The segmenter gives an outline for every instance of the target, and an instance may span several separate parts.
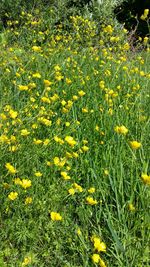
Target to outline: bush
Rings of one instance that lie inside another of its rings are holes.
[[[126,0],[124,1],[114,9],[114,12],[117,19],[120,23],[124,23],[127,30],[128,29],[130,31],[134,31],[138,36],[143,37],[147,35],[149,35],[149,28],[148,21],[150,17],[150,12],[147,17],[144,18],[142,15],[144,14],[144,10],[147,9],[149,9],[150,11],[150,1],[148,0],[142,1],[144,0]]]

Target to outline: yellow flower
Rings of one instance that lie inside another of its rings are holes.
[[[10,172],[8,173],[14,174],[18,171],[9,163],[6,163],[5,165],[6,169]]]
[[[76,232],[79,237],[82,233],[79,227]]]
[[[148,185],[150,185],[150,175],[145,174],[147,173],[142,173],[141,178],[144,183]]]
[[[148,17],[149,11],[149,9],[145,9],[144,12],[144,14],[140,17],[143,21],[144,20]]]
[[[21,132],[21,136],[26,136],[30,134],[30,132],[26,129],[22,129]]]
[[[105,168],[104,173],[107,177],[109,175],[109,171],[106,169]]]
[[[29,89],[27,85],[18,85],[19,90],[22,91],[27,91]]]
[[[45,87],[48,87],[53,83],[48,80],[44,80],[44,83]]]
[[[33,141],[34,144],[38,145],[42,143],[42,140],[34,138]]]
[[[42,50],[40,46],[33,46],[32,49],[34,52],[41,52]]]
[[[26,266],[31,263],[32,259],[30,256],[26,256],[28,257],[25,257],[23,261],[22,266]]]
[[[16,192],[11,192],[8,196],[8,197],[10,200],[14,200],[18,197],[18,193]]]
[[[129,51],[128,50],[130,49],[130,45],[127,43],[126,42],[123,46],[123,50]]]
[[[98,203],[96,199],[95,201],[92,197],[88,196],[86,199],[87,203],[91,205],[96,205]]]
[[[76,183],[75,183],[71,186],[75,186],[74,187],[77,191],[82,192],[83,190],[83,188],[81,186]]]
[[[3,133],[0,137],[0,142],[3,143],[9,143],[9,141],[8,137],[4,134]]]
[[[70,126],[70,122],[65,122],[66,127],[69,127]]]
[[[19,185],[21,185],[22,182],[20,178],[18,177],[13,180],[14,182],[14,184]]]
[[[90,193],[94,193],[95,192],[95,188],[93,187],[92,187],[88,189],[89,194]]]
[[[71,179],[69,175],[68,176],[67,172],[63,171],[62,170],[61,175],[64,179],[65,180],[67,180]]]
[[[99,263],[100,258],[99,254],[94,254],[93,253],[92,258],[93,263]]]
[[[82,145],[82,149],[85,153],[86,152],[89,150],[89,147],[84,145],[83,147]]]
[[[106,244],[105,243],[101,241],[99,237],[92,237],[92,241],[95,249],[96,250],[99,252],[106,252]]]
[[[113,27],[110,25],[109,25],[104,28],[104,32],[111,34],[113,31]]]
[[[67,78],[66,77],[66,82],[67,84],[71,84],[72,83],[71,79]]]
[[[40,172],[36,172],[34,173],[36,177],[41,177],[42,175],[42,173]]]
[[[54,140],[58,143],[60,144],[64,144],[64,141],[60,138],[58,136],[54,136]]]
[[[29,204],[33,203],[32,202],[32,197],[26,197],[25,202],[26,205]]]
[[[85,93],[83,90],[79,90],[81,91],[78,91],[78,95],[82,97],[83,95],[84,97]]]
[[[114,128],[115,132],[119,133],[120,134],[126,135],[128,133],[128,129],[123,125],[119,126],[117,126]]]
[[[43,145],[46,146],[50,143],[50,140],[49,139],[45,139],[43,142]]]
[[[74,146],[77,142],[73,139],[74,138],[70,136],[66,136],[65,139],[65,140],[71,147],[75,147]]]
[[[41,74],[39,73],[33,73],[32,76],[34,78],[41,78]]]
[[[52,122],[52,121],[43,117],[39,118],[38,117],[38,121],[47,126],[51,126]]]
[[[62,217],[59,213],[55,212],[51,212],[50,215],[52,220],[55,221],[61,221],[62,219]]]
[[[31,183],[32,185],[31,180],[27,179],[22,179],[21,186],[25,189],[29,188],[30,186],[31,188]]]
[[[12,119],[14,119],[18,116],[18,112],[13,110],[11,110],[10,109],[9,114]]]
[[[136,210],[135,209],[135,208],[131,202],[130,204],[129,202],[128,207],[131,212]]]
[[[82,112],[84,113],[88,113],[88,109],[86,108],[82,108]]]
[[[100,262],[99,260],[100,265],[98,266],[103,267],[107,267],[104,261],[100,258]]]
[[[78,100],[78,96],[77,95],[73,95],[73,97],[72,97],[74,101]]]
[[[70,188],[68,191],[70,195],[74,195],[75,193],[75,189],[74,188]]]
[[[131,141],[129,142],[131,147],[131,148],[135,150],[141,147],[141,143],[137,141]]]
[[[50,104],[51,102],[49,98],[43,96],[41,99],[42,102]]]

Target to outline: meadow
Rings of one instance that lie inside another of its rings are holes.
[[[148,211],[150,177],[149,168],[150,148],[149,137],[150,129],[149,125],[150,97],[149,89],[150,85],[150,51],[146,37],[143,42],[144,50],[134,50],[128,41],[128,34],[126,30],[115,24],[102,25],[101,31],[97,34],[97,27],[91,19],[80,16],[72,16],[70,24],[71,31],[65,31],[61,23],[53,30],[37,15],[22,11],[21,16],[24,26],[17,28],[18,21],[9,21],[7,29],[1,33],[0,40],[0,180],[0,267],[19,267],[23,266],[36,267],[107,267],[149,267],[149,215]]]

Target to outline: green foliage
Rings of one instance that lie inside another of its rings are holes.
[[[33,8],[31,12],[24,9],[19,11],[19,17],[9,21],[7,28],[0,35],[0,75],[1,79],[0,96],[0,164],[1,168],[0,177],[0,194],[1,198],[0,215],[0,267],[21,267],[25,266],[34,267],[92,267],[97,266],[93,259],[93,254],[98,254],[99,266],[105,265],[118,267],[135,267],[148,266],[149,260],[148,234],[149,226],[148,206],[150,177],[149,172],[149,110],[150,50],[146,40],[142,43],[146,50],[141,53],[134,53],[128,42],[126,30],[120,29],[117,23],[112,21],[111,10],[113,3],[108,17],[103,6],[109,8],[108,1],[103,1],[101,10],[95,1],[92,6],[85,7],[82,17],[79,8],[71,7],[67,17],[67,6],[65,1],[59,1],[48,7],[48,2],[44,1],[46,9],[40,9],[40,5]],[[92,7],[95,13],[92,18]],[[64,22],[60,22],[63,14]],[[20,21],[20,27],[15,21]],[[97,25],[101,27],[99,32]]]

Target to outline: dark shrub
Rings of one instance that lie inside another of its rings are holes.
[[[114,9],[114,12],[117,19],[120,23],[124,23],[125,24],[125,28],[131,31],[133,30],[137,36],[144,37],[144,36],[149,35],[149,29],[147,21],[141,19],[141,15],[143,14],[145,9],[149,9],[150,11],[150,0],[127,0],[125,1],[124,1],[118,6]],[[148,18],[150,18],[150,13],[149,11]]]

